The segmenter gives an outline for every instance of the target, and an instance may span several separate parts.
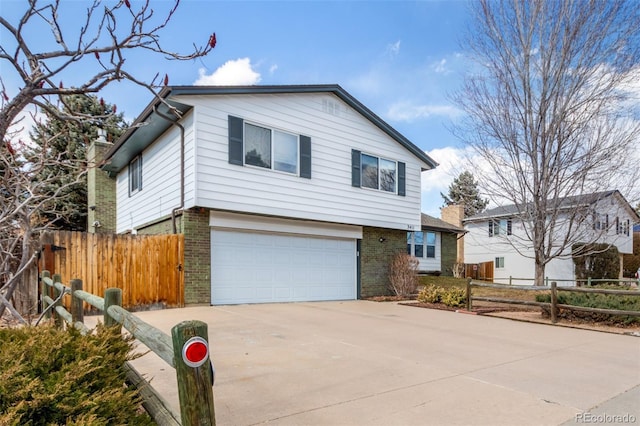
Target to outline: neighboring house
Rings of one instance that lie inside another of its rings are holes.
[[[464,229],[453,225],[442,220],[422,213],[421,218],[421,230],[407,232],[407,252],[418,259],[419,263],[418,269],[421,273],[440,274],[449,276],[453,276],[453,267],[457,260],[457,239],[464,233]]]
[[[437,166],[430,157],[337,85],[303,85],[299,86],[249,86],[227,87],[182,86],[164,87],[128,130],[106,153],[104,169],[115,179],[116,232],[147,234],[176,232],[185,234],[185,300],[187,304],[224,304],[355,299],[388,293],[388,264],[392,255],[405,249],[407,231],[420,229],[421,173]],[[182,114],[179,119],[167,108],[166,102]]]
[[[560,257],[549,262],[546,267],[545,274],[550,280],[568,280],[558,282],[559,285],[574,285],[571,281],[575,280],[574,263],[571,257],[571,246],[575,243],[594,242],[610,244],[616,247],[619,252],[622,272],[622,255],[633,252],[633,226],[640,218],[630,205],[618,191],[609,191],[578,196],[573,196],[560,199],[556,212],[558,216],[557,227],[569,226],[568,218],[574,216],[574,238]],[[465,231],[465,263],[472,264],[494,262],[494,280],[503,283],[513,277],[513,284],[531,284],[531,281],[518,280],[514,278],[533,279],[535,270],[533,256],[532,242],[527,236],[522,222],[518,218],[518,211],[514,204],[491,209],[463,220]]]

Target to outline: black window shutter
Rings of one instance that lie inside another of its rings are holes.
[[[493,220],[490,219],[488,223],[488,231],[489,237],[492,237],[493,235]]]
[[[398,162],[398,195],[401,196],[405,196],[406,194],[406,167],[405,163],[401,162]]]
[[[232,116],[228,116],[229,146],[228,145],[229,155],[229,164],[243,165],[243,120],[244,119]]]
[[[300,135],[300,149],[299,153],[300,157],[300,177],[304,178],[311,179],[311,138],[307,136]]]
[[[361,152],[358,150],[352,149],[352,186],[357,187],[361,187]]]
[[[138,189],[139,191],[142,190],[143,184],[142,176],[143,174],[143,161],[142,154],[140,154],[138,158],[138,180],[139,178],[138,184],[139,182]]]

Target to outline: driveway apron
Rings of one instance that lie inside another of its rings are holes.
[[[172,327],[181,321],[195,319],[207,322],[212,356],[216,371],[214,394],[217,425],[251,425],[267,423],[281,425],[555,425],[575,421],[586,412],[640,419],[639,404],[624,403],[640,392],[640,338],[404,306],[394,303],[349,301],[204,307],[141,312],[135,315],[169,334]],[[150,352],[135,361],[134,365],[179,413],[175,371]]]

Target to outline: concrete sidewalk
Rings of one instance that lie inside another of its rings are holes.
[[[207,322],[216,376],[214,391],[216,417],[218,425],[250,425],[266,423],[284,425],[508,425],[582,423],[577,415],[588,412],[595,407],[611,416],[626,416],[640,423],[640,412],[636,398],[640,381],[640,338],[519,322],[502,319],[364,301],[276,304],[189,308],[136,313],[139,317],[169,334],[171,327],[183,320],[197,319]],[[133,362],[138,370],[152,379],[152,384],[179,412],[174,370],[152,353]]]

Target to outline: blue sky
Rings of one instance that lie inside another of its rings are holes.
[[[210,84],[339,84],[442,165],[437,170],[423,173],[423,212],[438,217],[442,201],[440,192],[446,192],[451,181],[463,168],[460,143],[448,129],[462,115],[447,96],[460,87],[465,70],[470,66],[459,43],[466,30],[468,18],[468,3],[461,1],[204,1],[183,0],[169,25],[161,34],[161,43],[169,49],[187,52],[193,43],[204,44],[212,32],[216,32],[218,45],[206,58],[188,62],[168,61],[161,56],[139,53],[129,56],[129,70],[133,64],[137,78],[150,79],[157,73],[168,74],[170,85]],[[151,100],[150,93],[129,84],[116,84],[101,94],[109,103],[115,103],[128,119],[134,119]],[[89,1],[63,1],[61,15],[65,31],[80,27]],[[0,11],[4,17],[10,18],[23,10],[24,0],[2,0]],[[30,33],[40,44],[49,35],[42,27]],[[166,11],[169,3],[156,0],[153,4],[159,14]],[[81,68],[73,71],[79,75],[68,77],[70,81],[82,77]],[[11,79],[3,73],[9,84]]]

